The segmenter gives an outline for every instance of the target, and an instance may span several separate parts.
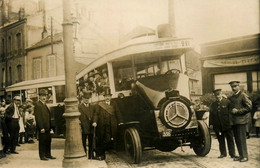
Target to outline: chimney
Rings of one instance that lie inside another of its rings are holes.
[[[2,13],[1,20],[2,20],[1,25],[3,25],[8,22],[9,18],[9,11],[8,13],[9,5],[9,0],[2,0],[2,10],[1,8]]]
[[[45,0],[40,0],[39,4],[40,2],[40,9],[42,12],[42,19],[43,23],[42,24],[43,28],[42,35],[42,39],[46,38],[48,34],[46,27],[46,11],[45,4]]]
[[[168,22],[170,26],[172,37],[176,37],[176,33],[175,20],[174,4],[174,1],[176,0],[168,0]]]
[[[43,28],[42,37],[42,39],[46,38],[48,34],[46,27],[45,25]]]
[[[25,12],[24,8],[20,8],[19,13],[19,20],[21,20],[25,18]]]

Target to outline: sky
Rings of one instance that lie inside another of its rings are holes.
[[[259,33],[259,0],[175,0],[175,13],[177,37],[192,37],[197,45],[208,42],[247,35]],[[103,31],[110,39],[117,38],[116,34],[126,34],[137,26],[145,26],[156,29],[159,24],[168,23],[168,0],[97,0],[93,1],[89,0],[84,2],[88,3],[88,8],[92,10],[95,18],[95,22],[101,27]]]

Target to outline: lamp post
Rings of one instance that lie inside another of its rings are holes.
[[[76,89],[76,79],[75,62],[73,54],[73,38],[72,34],[73,30],[73,26],[71,16],[71,0],[63,0],[63,44],[64,52],[65,74],[65,87],[66,99],[64,100],[65,104],[65,112],[63,116],[66,121],[66,137],[65,144],[64,157],[62,165],[64,168],[73,167],[84,167],[87,165],[85,163],[88,161],[82,145],[81,133],[79,119],[80,114],[78,110],[78,107],[76,95],[77,94]]]

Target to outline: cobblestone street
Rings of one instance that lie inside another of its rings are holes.
[[[143,152],[142,162],[137,165],[126,163],[122,158],[118,158],[119,154],[118,156],[115,152],[110,152],[106,160],[109,168],[115,168],[136,167],[140,167],[153,168],[157,167],[178,168],[223,168],[229,167],[236,168],[240,167],[247,168],[260,168],[260,150],[259,152],[260,144],[260,138],[253,137],[247,140],[249,155],[249,161],[242,163],[233,161],[229,156],[225,158],[221,159],[216,158],[221,154],[219,154],[217,138],[212,137],[212,145],[210,153],[205,157],[200,157],[196,156],[192,149],[188,147],[183,147],[184,152],[181,151],[181,148],[177,148],[175,151],[169,152],[161,152],[157,150],[151,150]]]
[[[213,136],[212,141],[212,145],[210,153],[205,157],[200,157],[196,156],[192,149],[188,147],[183,147],[184,153],[179,147],[175,151],[169,152],[161,152],[157,150],[149,150],[143,152],[142,161],[140,164],[130,164],[125,161],[123,153],[116,153],[115,151],[111,151],[107,152],[106,164],[103,162],[93,160],[89,162],[97,167],[106,167],[113,168],[141,167],[150,168],[160,167],[175,168],[223,168],[229,167],[236,168],[240,167],[247,168],[260,168],[260,138],[253,137],[247,140],[249,155],[249,161],[244,163],[235,162],[229,157],[218,159],[219,153],[217,140]],[[22,147],[17,147],[18,155],[7,155],[7,157],[0,160],[0,167],[3,168],[33,168],[50,167],[55,168],[62,167],[62,162],[64,151],[64,139],[60,139],[54,138],[52,141],[52,154],[58,159],[45,162],[40,160],[38,154],[38,142],[31,144],[25,144],[20,146]]]

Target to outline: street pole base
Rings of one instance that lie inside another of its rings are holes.
[[[62,163],[62,167],[65,168],[107,168],[107,165],[105,161],[91,160],[87,159],[87,157],[82,157],[80,158],[64,158]]]

